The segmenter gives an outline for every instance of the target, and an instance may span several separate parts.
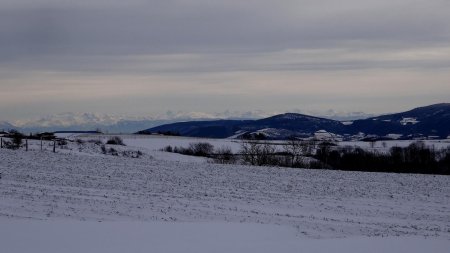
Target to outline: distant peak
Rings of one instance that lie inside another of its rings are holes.
[[[285,114],[281,114],[273,116],[270,118],[287,119],[295,119],[300,118],[311,117],[313,116],[303,115],[305,114],[291,113],[283,113]]]
[[[437,103],[439,104],[434,104],[426,106],[424,106],[416,108],[417,109],[425,109],[440,108],[450,108],[450,103]]]

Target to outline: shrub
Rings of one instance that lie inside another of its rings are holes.
[[[171,131],[158,131],[158,134],[168,136],[180,136],[180,133],[179,132]]]
[[[57,141],[57,145],[62,146],[66,146],[68,144],[67,140],[63,139],[58,139]]]
[[[103,154],[107,154],[107,150],[105,145],[101,145],[101,150]]]
[[[309,142],[298,139],[294,137],[288,139],[283,146],[286,154],[291,157],[290,162],[289,160],[285,162],[286,167],[287,166],[296,167],[304,167],[303,159],[304,161],[304,156],[309,155],[312,153],[312,149]]]
[[[15,130],[12,130],[8,136],[9,138],[10,136],[10,141],[4,141],[4,146],[9,149],[19,149],[21,146],[23,141],[24,135],[21,133]]]
[[[121,152],[123,157],[138,158],[144,154],[140,151],[138,151],[126,150]]]
[[[165,147],[161,150],[163,151],[168,152],[174,152],[173,148],[171,148],[173,147],[169,145]]]
[[[163,148],[162,151],[177,153],[185,155],[198,156],[208,157],[212,155],[213,155],[214,150],[214,146],[209,143],[204,142],[201,142],[197,143],[190,143],[188,148],[180,147],[176,147],[176,146],[172,148],[170,145]]]
[[[237,160],[230,147],[220,147],[216,152],[214,156],[214,161],[215,163],[226,164],[231,164],[236,163]]]
[[[212,144],[205,142],[201,142],[197,143],[191,143],[188,148],[190,152],[191,153],[196,156],[208,156],[213,153],[214,149],[214,147]]]
[[[242,159],[245,164],[256,165],[260,166],[265,165],[279,165],[280,161],[280,156],[281,155],[277,154],[275,146],[268,143],[264,143],[252,140],[253,141],[243,141],[241,147],[241,151]]]
[[[74,141],[78,144],[84,144],[85,142],[85,141],[81,139],[77,139]]]
[[[109,153],[114,156],[118,156],[118,151],[115,149],[114,148],[110,148],[108,151],[108,153]]]
[[[23,134],[22,134],[18,132],[12,136],[12,144],[17,148],[18,148],[22,145],[23,139]]]
[[[328,167],[336,169],[345,170],[372,171],[379,172],[419,173],[434,174],[450,174],[450,168],[446,159],[448,155],[444,151],[438,152],[432,148],[427,148],[423,142],[416,142],[406,147],[392,147],[389,153],[370,152],[360,148],[350,149],[345,149],[320,147],[315,156],[315,158]]]
[[[101,145],[104,143],[99,139],[91,139],[86,142],[91,143],[92,143],[96,145]]]
[[[123,142],[122,138],[121,138],[117,136],[113,136],[115,137],[111,137],[106,143],[106,144],[113,145],[121,145],[125,146],[125,144]]]

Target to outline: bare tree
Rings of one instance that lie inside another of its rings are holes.
[[[241,152],[244,163],[247,163],[251,165],[257,165],[258,158],[258,154],[261,153],[261,148],[262,148],[260,143],[254,140],[243,140],[241,146]]]
[[[292,137],[287,140],[283,146],[285,152],[291,156],[291,162],[290,166],[294,166],[298,165],[303,164],[303,156],[306,152],[308,148],[308,143],[305,141],[298,139],[294,137]]]
[[[214,151],[214,147],[212,144],[205,142],[200,142],[198,143],[190,143],[188,148],[191,152],[192,150],[193,155],[198,156],[207,156],[213,153]]]
[[[214,157],[214,161],[217,163],[224,164],[232,164],[236,163],[236,158],[234,154],[233,153],[231,148],[227,146],[223,146],[219,148],[218,148]]]
[[[242,142],[241,149],[242,158],[244,163],[252,165],[256,165],[260,166],[265,165],[278,165],[278,160],[276,156],[276,150],[275,146],[267,142],[262,143],[256,140],[247,140]]]

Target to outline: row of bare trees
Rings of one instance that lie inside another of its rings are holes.
[[[215,149],[210,143],[196,143],[190,144],[189,148],[166,148],[166,151],[199,156],[210,157],[217,163],[222,163],[245,164],[257,166],[272,166],[319,169],[331,169],[383,172],[417,173],[438,174],[450,174],[450,148],[439,150],[427,147],[423,142],[415,142],[407,147],[394,147],[388,150],[381,152],[371,149],[368,150],[357,147],[345,146],[347,147],[340,147],[335,144],[327,142],[319,142],[315,140],[311,140],[290,139],[280,144],[258,140],[246,140],[242,142],[240,151],[234,154],[230,148],[223,148]]]
[[[298,167],[309,168],[312,166],[316,167],[317,165],[311,157],[315,152],[317,144],[317,141],[313,140],[303,140],[292,138],[280,145],[269,142],[264,142],[253,140],[249,140],[243,141],[241,146],[240,155],[244,164],[247,164],[261,166],[268,166],[266,165],[289,167]]]
[[[315,153],[317,142],[314,140],[306,141],[293,138],[282,144],[277,144],[270,142],[258,140],[244,140],[238,153],[233,153],[230,147],[222,147],[215,149],[213,145],[204,142],[192,143],[186,148],[182,147],[176,147],[168,146],[163,149],[163,151],[178,153],[188,155],[207,157],[212,158],[215,162],[224,164],[229,163],[233,164],[237,163],[260,166],[272,166],[295,167],[304,167],[309,168],[313,163],[310,162],[314,160],[311,156]]]

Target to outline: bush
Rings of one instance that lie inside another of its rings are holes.
[[[215,163],[226,164],[232,164],[236,163],[237,160],[230,147],[220,147],[216,152],[214,156],[214,161]]]
[[[311,143],[307,141],[301,140],[294,137],[293,137],[289,139],[288,139],[283,146],[286,154],[291,157],[290,161],[289,162],[289,158],[285,163],[286,166],[295,167],[305,167],[304,164],[304,156],[311,155],[312,153],[313,148]]]
[[[389,153],[370,152],[360,148],[351,149],[347,148],[341,149],[336,148],[332,149],[325,146],[320,147],[315,156],[315,158],[328,167],[343,170],[350,170],[382,172],[414,173],[437,174],[450,174],[450,167],[447,160],[450,156],[448,151],[442,151],[438,152],[425,146],[424,142],[416,142],[404,148],[400,147],[392,147]]]
[[[99,139],[91,139],[86,142],[91,143],[92,143],[96,145],[101,145],[104,143]]]
[[[107,150],[105,145],[101,145],[101,150],[103,154],[107,154]]]
[[[13,130],[9,133],[8,137],[10,138],[10,141],[4,141],[3,143],[6,148],[11,149],[19,149],[21,146],[23,141],[24,135],[21,133],[15,130]]]
[[[201,142],[197,143],[191,143],[188,148],[190,152],[191,153],[196,156],[208,156],[213,153],[214,149],[214,147],[212,144],[204,142]]]
[[[108,150],[108,154],[109,153],[114,156],[118,156],[118,154],[119,154],[117,150],[113,148],[111,148]]]
[[[57,141],[57,145],[60,146],[66,146],[68,144],[67,140],[63,139],[58,139]]]
[[[126,150],[121,152],[123,157],[138,158],[144,154],[140,151],[136,151]]]
[[[163,148],[162,151],[169,152],[177,153],[185,155],[198,156],[209,157],[213,154],[214,150],[214,146],[209,143],[204,142],[201,142],[197,143],[190,143],[188,148],[180,147],[176,147],[176,146],[172,148],[170,145]]]
[[[174,152],[172,146],[169,145],[165,147],[161,150],[163,151],[168,152]]]
[[[81,139],[77,139],[74,141],[78,144],[84,144],[85,142],[85,141]]]
[[[171,131],[158,131],[158,134],[168,136],[180,136],[180,133],[179,132]]]
[[[113,136],[115,137],[111,137],[106,143],[106,144],[113,145],[121,145],[125,146],[125,144],[123,142],[122,138],[121,138],[117,136]]]
[[[12,140],[12,144],[17,148],[19,148],[22,144],[24,135],[18,132],[17,133],[13,135]]]
[[[259,166],[266,165],[280,165],[280,159],[282,155],[278,154],[276,150],[275,146],[268,143],[264,143],[254,140],[249,141],[243,141],[241,147],[241,151],[242,159],[245,164],[255,165]]]

